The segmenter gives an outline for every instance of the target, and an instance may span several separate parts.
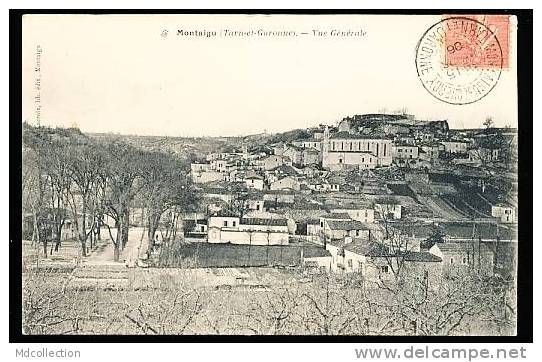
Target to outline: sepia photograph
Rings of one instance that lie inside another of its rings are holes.
[[[15,323],[21,336],[193,336],[210,336],[513,337],[519,334],[518,313],[532,315],[517,300],[532,292],[532,277],[517,272],[532,262],[532,234],[519,232],[523,222],[532,223],[532,209],[520,207],[519,193],[532,192],[520,179],[531,172],[520,168],[520,147],[532,134],[532,119],[524,116],[519,82],[518,39],[527,26],[507,11],[449,12],[410,14],[166,13],[29,13],[21,14],[21,112],[17,137],[21,154],[19,211],[19,237],[9,244],[18,268],[10,266],[11,288],[20,288]]]

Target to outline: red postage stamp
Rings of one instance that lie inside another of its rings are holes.
[[[444,40],[444,63],[446,67],[465,68],[470,68],[474,67],[507,69],[509,65],[510,24],[508,15],[463,15],[454,17],[444,16],[447,19]]]

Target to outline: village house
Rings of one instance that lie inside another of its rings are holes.
[[[460,140],[449,140],[445,141],[440,141],[440,142],[444,147],[444,152],[455,154],[459,153],[462,154],[466,154],[468,148],[469,142]]]
[[[296,141],[291,145],[287,145],[283,144],[281,149],[279,145],[275,149],[276,155],[278,155],[289,158],[291,160],[291,164],[297,167],[301,167],[306,166],[312,164],[321,164],[321,153],[320,151],[310,147],[301,147],[296,145]]]
[[[265,212],[264,199],[263,194],[255,193],[249,193],[246,200],[245,201],[245,208],[248,210],[260,212]]]
[[[427,161],[432,162],[438,159],[439,158],[441,146],[437,143],[424,143],[420,145],[420,150],[419,155],[420,159]]]
[[[287,176],[274,182],[270,184],[270,190],[294,190],[299,191],[300,189],[300,182],[295,178],[291,176]]]
[[[298,166],[298,167],[303,165],[304,161],[303,160],[303,153],[304,149],[293,145],[286,146],[286,149],[282,152],[282,156],[289,157],[293,165]]]
[[[402,143],[403,144],[397,144],[392,146],[392,157],[395,159],[417,159],[418,157],[418,146],[412,145],[410,145]]]
[[[265,170],[271,170],[276,168],[282,165],[290,165],[291,167],[292,162],[289,157],[282,156],[278,155],[271,155],[259,161],[260,166]]]
[[[202,195],[204,199],[218,199],[223,201],[227,203],[231,203],[233,199],[233,195],[232,195],[231,191],[228,190],[223,188],[217,187],[207,187],[201,191]]]
[[[298,176],[298,172],[297,171],[294,167],[287,165],[281,165],[277,167],[270,170],[265,171],[266,179],[269,184],[270,184],[280,179],[288,176],[292,176],[294,177]]]
[[[302,246],[301,251],[304,269],[313,270],[321,273],[330,272],[332,265],[332,257],[330,252],[324,248],[317,248],[313,247],[309,248],[303,248]]]
[[[232,158],[232,154],[227,152],[218,152],[214,153],[210,153],[206,156],[206,160],[208,161],[219,160],[225,160],[230,158],[231,156]]]
[[[330,185],[327,181],[320,178],[311,178],[306,181],[307,187],[311,190],[318,192],[327,192],[332,190],[332,185]],[[337,190],[338,192],[339,187],[338,183],[333,185]]]
[[[345,220],[323,219],[323,226],[322,230],[323,236],[326,240],[332,240],[343,239],[346,237],[358,237],[368,239],[370,234],[370,227],[365,223],[355,220]]]
[[[448,270],[460,268],[468,269],[466,268],[476,269],[481,275],[492,275],[494,272],[494,254],[490,247],[484,243],[473,241],[469,241],[465,242],[447,242],[435,244],[429,250],[429,252],[440,257],[443,261],[443,267]]]
[[[398,134],[400,135],[396,135],[394,139],[394,144],[399,144],[414,145],[412,146],[416,145],[416,140],[414,136],[415,135],[409,134]]]
[[[323,223],[321,220],[317,219],[308,219],[306,222],[306,236],[315,237],[310,240],[315,240],[319,242],[322,230]]]
[[[298,147],[305,148],[311,148],[317,151],[321,151],[322,149],[322,144],[321,139],[311,138],[311,139],[295,141],[292,142],[292,144]],[[321,137],[323,138],[323,133],[321,133]]]
[[[492,205],[491,211],[491,215],[494,217],[498,218],[501,222],[506,223],[515,223],[516,221],[516,214],[515,207],[505,204],[498,204],[496,205]]]
[[[215,159],[210,162],[211,169],[218,172],[229,172],[231,164],[230,164],[229,160],[225,159]]]
[[[428,251],[415,250],[411,250],[403,252],[395,252],[386,245],[369,240],[356,238],[348,239],[342,240],[338,240],[332,241],[326,245],[326,249],[330,251],[332,263],[331,270],[335,272],[350,273],[356,273],[363,277],[363,280],[368,283],[379,283],[391,280],[395,277],[394,273],[403,273],[403,275],[426,275],[431,279],[439,277],[441,272],[442,258]],[[402,265],[400,271],[398,265]]]
[[[442,258],[428,251],[410,250],[404,253],[394,253],[385,246],[381,244],[369,241],[361,240],[357,240],[344,246],[344,259],[343,263],[345,272],[361,273],[367,281],[371,281],[376,282],[381,280],[388,280],[392,278],[394,272],[399,273],[399,264],[402,263],[404,268],[403,273],[411,275],[414,269],[418,270],[418,275],[424,275],[419,271],[428,272],[434,275],[439,275],[442,262]]]
[[[275,203],[284,204],[290,204],[294,203],[294,192],[291,191],[293,190],[266,190],[264,194],[264,201],[277,202]]]
[[[301,169],[301,173],[305,176],[310,177],[318,177],[320,174],[321,173],[319,168],[317,164],[310,164],[305,167]]]
[[[223,170],[216,170],[216,164],[212,163],[218,161],[212,161],[210,162],[197,162],[191,163],[191,175],[193,183],[207,183],[217,181],[229,181],[230,178],[229,173]],[[224,163],[224,170],[225,168],[225,161],[219,161]]]
[[[259,190],[263,190],[264,188],[264,179],[263,177],[259,175],[254,173],[250,173],[244,177],[244,180],[246,184],[247,188],[252,189]]]
[[[194,220],[183,220],[183,230],[185,238],[191,238],[190,242],[191,241],[206,241],[208,230],[208,224],[207,226],[208,220],[206,219],[196,219]],[[192,240],[192,238],[195,239],[197,240]]]
[[[287,220],[282,218],[242,218],[235,213],[227,211],[222,211],[210,216],[208,227],[208,243],[224,243],[254,245],[288,245],[289,241],[289,233]]]
[[[321,164],[321,152],[311,148],[307,148],[303,150],[303,161],[302,165],[305,166],[313,165],[317,165]]]
[[[281,143],[274,144],[272,147],[273,153],[273,155],[280,156],[282,156],[284,151],[286,150],[286,144],[285,144],[281,142]]]
[[[347,213],[351,219],[365,223],[373,223],[375,219],[374,214],[374,209],[373,205],[369,202],[348,200],[344,200],[346,201],[340,205],[331,209],[331,212],[336,213]]]
[[[191,163],[191,172],[193,173],[197,173],[211,170],[211,166],[210,162],[195,162]]]
[[[492,147],[482,147],[478,148],[470,148],[468,151],[468,160],[474,163],[491,162],[499,161],[499,153],[500,151],[498,147],[490,148]]]

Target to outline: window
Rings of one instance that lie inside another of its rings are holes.
[[[203,226],[201,226],[201,232],[204,232],[205,230],[204,231],[205,227]]]
[[[226,227],[228,226],[228,221],[226,220],[224,221],[223,222],[223,226]]]
[[[381,273],[387,273],[389,272],[389,268],[386,264],[386,266],[380,266],[380,268],[379,268]]]
[[[350,268],[354,267],[353,266],[353,262],[352,259],[348,259],[347,261],[349,269]]]
[[[466,265],[468,262],[467,257],[463,257],[462,262],[462,263]]]
[[[233,221],[232,224],[233,227],[237,226],[236,225],[236,221]]]
[[[339,159],[339,163],[343,163],[343,160],[341,159]]]
[[[365,161],[363,157],[362,158],[362,163],[366,162]]]
[[[452,256],[450,259],[450,264],[454,264],[454,259]]]
[[[260,209],[260,205],[258,204],[256,204],[256,210],[259,211]]]
[[[363,263],[360,261],[358,261],[358,267],[359,269],[363,269]]]

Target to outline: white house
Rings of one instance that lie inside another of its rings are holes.
[[[331,213],[347,213],[351,219],[362,222],[367,223],[374,223],[374,209],[370,205],[365,206],[361,205],[345,205],[345,207],[331,209]]]
[[[227,243],[238,244],[261,245],[287,245],[289,242],[289,237],[288,224],[286,219],[274,218],[241,218],[233,213],[225,212],[214,214],[209,218],[208,233],[208,243]]]
[[[499,204],[497,205],[493,205],[492,208],[492,216],[500,219],[501,222],[506,223],[515,223],[516,221],[516,211],[514,207],[510,205],[503,204]]]
[[[326,240],[332,240],[343,239],[346,237],[360,237],[368,240],[370,233],[370,229],[367,224],[359,221],[353,220],[342,220],[324,219],[323,227],[322,231]]]
[[[290,158],[278,155],[272,155],[265,158],[260,161],[259,162],[264,170],[271,170],[276,168],[284,164],[289,165],[291,165],[291,161]]]
[[[246,176],[245,176],[244,180],[246,184],[247,188],[251,189],[262,190],[264,189],[264,180],[262,176],[255,174],[251,174]]]
[[[419,153],[419,157],[427,161],[432,161],[438,159],[440,154],[440,145],[437,143],[426,143],[421,145],[421,151],[424,151]]]
[[[298,181],[293,177],[288,176],[288,177],[283,178],[276,181],[271,184],[270,187],[271,190],[282,190],[287,189],[296,190],[300,190],[300,182]]]
[[[418,146],[405,144],[396,144],[398,145],[393,145],[392,150],[392,155],[394,159],[417,159],[419,156],[419,151]]]
[[[469,143],[465,141],[443,141],[439,142],[444,146],[444,151],[450,153],[460,153],[464,154],[468,152],[467,151]]]

